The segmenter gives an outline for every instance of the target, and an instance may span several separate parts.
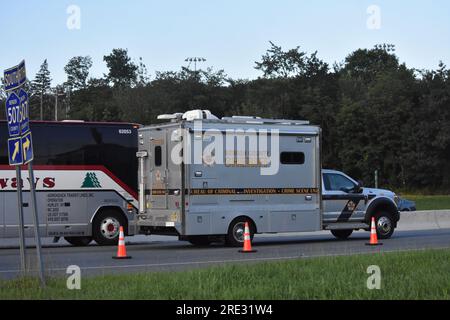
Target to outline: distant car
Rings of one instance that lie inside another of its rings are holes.
[[[398,205],[399,212],[400,211],[416,211],[416,203],[413,201],[412,201],[405,199],[400,199]]]

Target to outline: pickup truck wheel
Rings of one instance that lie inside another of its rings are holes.
[[[187,239],[192,245],[197,246],[209,246],[211,243],[211,241],[208,236],[191,236]]]
[[[101,246],[105,246],[118,245],[119,231],[120,226],[123,226],[125,231],[127,228],[126,223],[123,218],[121,214],[114,210],[105,210],[95,217],[93,224],[93,228],[92,232],[94,240]]]
[[[378,238],[383,239],[387,239],[391,237],[394,231],[394,222],[392,216],[389,212],[381,211],[375,215],[376,230],[377,232]]]
[[[253,225],[253,223],[247,219],[243,217],[239,217],[232,221],[230,224],[226,238],[226,244],[229,246],[236,247],[243,246],[244,239],[245,223],[245,222],[249,222],[250,236],[251,240],[253,240],[254,233],[255,233]]]
[[[331,230],[331,233],[338,239],[342,240],[346,240],[352,234],[353,230],[351,229],[347,230]]]
[[[64,237],[64,239],[72,245],[75,246],[87,246],[92,241],[92,237]]]

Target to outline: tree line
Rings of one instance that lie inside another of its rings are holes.
[[[89,56],[74,56],[64,68],[68,80],[51,89],[51,76],[46,59],[33,80],[28,83],[32,119],[55,120],[55,105],[58,106],[58,119],[78,119],[92,121],[124,121],[145,124],[155,123],[157,114],[187,111],[198,108],[211,110],[216,116],[251,115],[271,118],[304,119],[321,126],[323,135],[322,143],[323,167],[339,169],[373,186],[375,169],[379,171],[379,183],[382,187],[439,192],[450,191],[450,70],[442,63],[434,70],[417,70],[399,62],[393,45],[378,45],[370,49],[360,49],[350,53],[343,62],[330,65],[319,58],[317,52],[309,54],[297,47],[285,51],[273,42],[254,67],[261,72],[261,76],[255,80],[231,79],[224,71],[211,68],[194,70],[184,67],[177,71],[156,72],[151,79],[141,57],[135,63],[125,49],[115,49],[103,58],[109,72],[100,78],[88,77],[92,62]]]

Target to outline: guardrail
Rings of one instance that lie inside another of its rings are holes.
[[[409,230],[432,229],[446,229],[450,228],[450,210],[431,210],[427,211],[400,212],[400,220],[398,224],[399,230]]]

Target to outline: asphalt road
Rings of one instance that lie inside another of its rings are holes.
[[[246,254],[239,253],[237,248],[230,248],[219,245],[203,248],[195,247],[186,242],[180,242],[172,237],[148,237],[140,236],[127,239],[127,250],[132,259],[128,260],[112,260],[116,247],[103,247],[92,245],[85,247],[73,247],[64,245],[52,246],[46,245],[43,249],[45,265],[48,274],[64,275],[69,265],[78,265],[81,269],[83,275],[96,275],[123,272],[127,273],[149,271],[172,271],[183,270],[214,265],[252,263],[264,261],[286,260],[319,256],[342,255],[376,252],[385,252],[428,249],[433,248],[450,248],[450,229],[396,231],[391,239],[384,240],[382,246],[370,247],[365,245],[369,237],[369,232],[355,232],[348,241],[338,241],[328,232],[288,235],[274,235],[256,236],[253,243],[256,253]],[[0,249],[0,278],[6,279],[16,277],[19,273],[19,250],[15,247],[4,247]],[[28,264],[34,266],[35,249],[27,248]]]

